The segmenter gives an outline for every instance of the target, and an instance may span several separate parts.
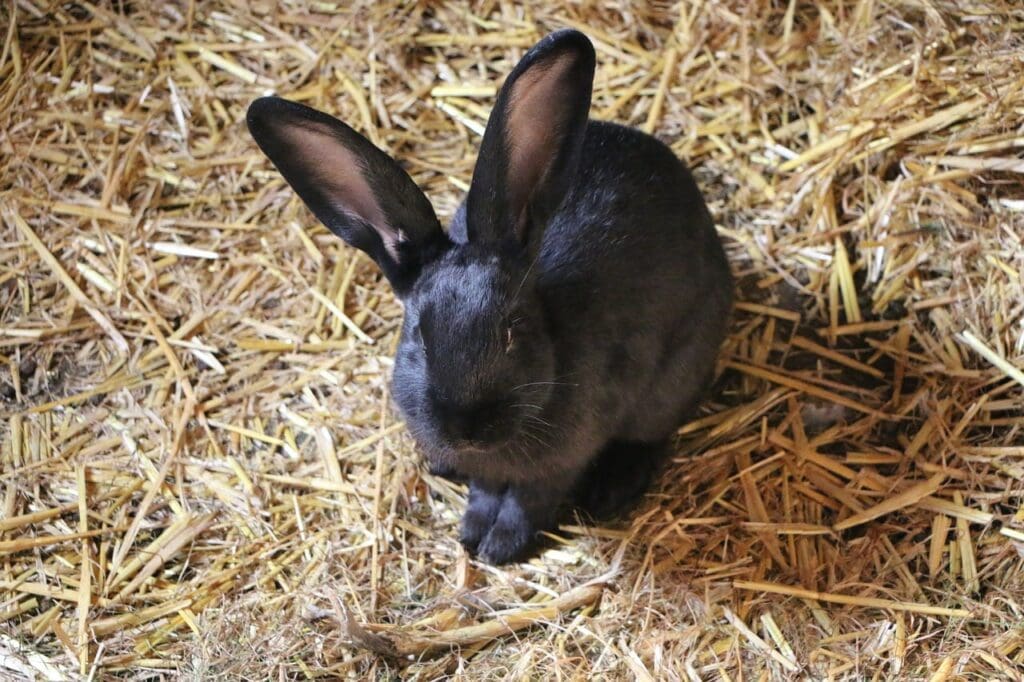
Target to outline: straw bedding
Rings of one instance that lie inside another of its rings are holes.
[[[646,3],[130,2],[4,0],[0,30],[0,676],[254,679],[328,676],[493,679],[1020,679],[1024,660],[1024,440],[1021,401],[1024,379],[1024,9],[1011,1],[859,0]],[[632,516],[608,528],[569,522],[538,559],[505,568],[480,565],[465,556],[455,537],[465,491],[423,471],[385,387],[402,311],[373,264],[320,227],[254,147],[242,124],[247,102],[270,90],[337,114],[401,160],[447,219],[463,194],[496,86],[529,44],[562,25],[586,30],[599,50],[593,115],[652,130],[695,168],[730,254],[740,300],[715,389],[697,420],[681,428],[672,464]]]

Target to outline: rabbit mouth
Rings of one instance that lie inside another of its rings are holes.
[[[479,455],[486,454],[492,451],[493,446],[481,441],[470,441],[468,440],[455,442],[451,444],[452,450],[460,455]]]

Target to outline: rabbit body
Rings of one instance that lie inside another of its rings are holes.
[[[666,439],[694,408],[713,377],[715,357],[726,330],[732,291],[728,264],[701,195],[688,170],[665,145],[640,131],[610,123],[589,121],[576,181],[546,228],[536,263],[536,289],[552,344],[550,364],[545,372],[528,378],[539,385],[522,399],[543,399],[541,440],[530,445],[530,466],[514,450],[499,448],[482,458],[474,449],[449,449],[440,441],[425,451],[434,466],[493,487],[561,477],[574,478],[609,440],[657,444]],[[432,422],[416,424],[425,392],[421,385],[414,314],[407,314],[393,377],[395,399],[421,441],[430,443]],[[489,250],[481,254],[477,282],[458,278],[467,254],[455,250],[439,263],[434,277],[457,283],[453,296],[487,296],[503,290],[497,272],[488,272]],[[456,244],[467,245],[465,205],[461,206],[447,231]],[[469,304],[457,297],[456,309],[463,312]],[[428,283],[425,296],[435,296],[435,287]]]
[[[642,493],[671,434],[694,409],[713,377],[718,349],[725,335],[732,301],[732,283],[727,260],[700,192],[684,164],[663,143],[637,130],[587,119],[595,55],[589,41],[575,30],[549,35],[523,58],[502,89],[483,140],[470,192],[445,234],[422,195],[400,167],[347,126],[316,111],[271,97],[251,106],[248,122],[254,136],[303,199],[330,229],[377,260],[406,307],[391,390],[411,432],[434,470],[469,481],[470,493],[460,538],[469,549],[495,564],[518,558],[530,549],[537,532],[554,526],[561,506],[574,501],[600,514]]]

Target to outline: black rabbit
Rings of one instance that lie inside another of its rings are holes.
[[[486,128],[468,196],[445,233],[425,196],[396,162],[342,122],[308,107],[273,97],[253,101],[246,120],[254,139],[316,216],[347,243],[365,251],[378,263],[406,310],[393,377],[393,395],[431,467],[468,480],[470,493],[462,528],[462,544],[489,562],[502,563],[524,556],[538,532],[554,526],[561,504],[575,500],[596,514],[606,513],[643,492],[673,430],[692,412],[711,380],[731,309],[733,280],[706,204],[687,169],[663,143],[636,130],[588,119],[595,62],[593,46],[581,32],[565,30],[547,36],[525,55],[502,87]]]

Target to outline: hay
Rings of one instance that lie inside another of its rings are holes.
[[[1024,657],[1024,446],[1021,375],[1024,364],[1024,57],[1024,11],[1014,2],[840,0],[776,3],[482,3],[75,3],[11,0],[0,9],[0,416],[0,674],[48,679],[152,673],[235,678],[350,676],[702,679],[1020,678]],[[465,491],[418,468],[412,443],[389,406],[385,381],[402,311],[373,265],[318,226],[248,139],[241,119],[249,100],[271,90],[340,115],[401,160],[447,218],[465,189],[496,84],[535,39],[561,25],[584,29],[600,55],[593,114],[653,130],[694,166],[729,248],[741,299],[719,382],[701,417],[680,429],[677,458],[630,521],[609,529],[568,523],[542,557],[498,569],[467,560],[455,538]]]

